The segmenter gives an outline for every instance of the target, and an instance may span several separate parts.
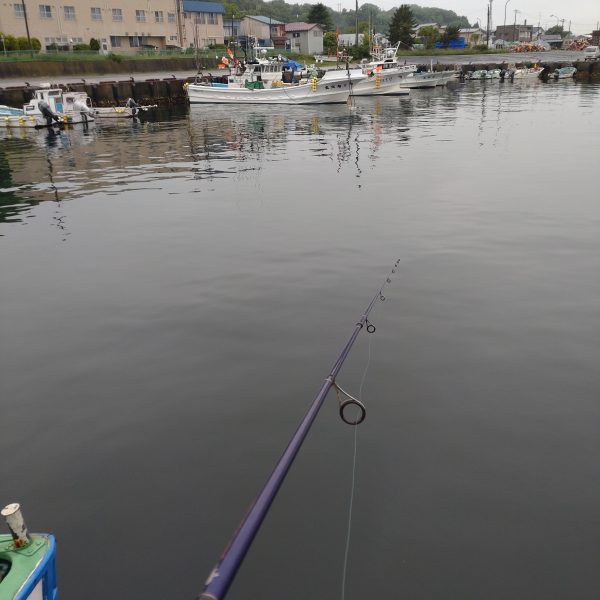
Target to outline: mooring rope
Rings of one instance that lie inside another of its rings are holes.
[[[354,500],[356,485],[357,439],[358,433],[358,427],[354,427],[354,444],[352,466],[352,473],[351,488],[349,501],[347,531],[343,563],[342,585],[341,592],[341,600],[345,600],[345,593],[349,552],[352,526],[353,504]],[[366,377],[371,361],[371,347],[372,337],[369,336],[367,363],[363,372],[359,389],[358,400],[362,403],[362,392]]]

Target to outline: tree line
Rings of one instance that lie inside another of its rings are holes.
[[[340,13],[320,3],[316,4],[289,4],[282,0],[273,0],[269,2],[262,0],[237,0],[224,2],[225,12],[225,19],[233,17],[238,18],[248,15],[263,15],[284,22],[315,22],[324,25],[326,31],[338,31],[342,33],[354,33],[356,29],[356,20],[357,14],[355,10],[343,9]],[[394,16],[398,9],[383,10],[374,4],[367,3],[361,5],[358,10],[359,31],[366,32],[371,24],[371,30],[380,33],[388,32]],[[416,23],[436,23],[440,25],[455,25],[459,27],[469,27],[469,22],[466,17],[457,15],[454,11],[437,8],[422,7],[414,4],[404,5],[409,8]],[[318,15],[319,20],[311,18]]]

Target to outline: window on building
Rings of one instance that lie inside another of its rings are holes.
[[[217,13],[208,13],[207,18],[207,20],[208,24],[212,24],[214,25],[218,24],[218,17]]]
[[[112,11],[112,20],[116,22],[122,22],[123,18],[122,9],[118,8],[113,8]]]
[[[40,17],[43,19],[51,19],[52,17],[52,7],[49,5],[39,5],[39,9]]]
[[[145,22],[146,20],[145,11],[143,10],[136,10],[136,21],[139,22]]]
[[[320,32],[318,30],[314,30],[313,33],[313,37],[320,37]]]
[[[294,38],[298,38],[300,37],[300,33],[298,32],[294,32],[293,35]]]
[[[73,21],[76,19],[75,14],[75,7],[73,6],[64,6],[64,20],[67,21]]]
[[[163,23],[164,21],[164,16],[163,11],[154,11],[154,16],[156,24],[157,23]]]
[[[176,41],[178,38],[178,36],[176,35],[171,35],[169,39],[172,41]]]
[[[195,23],[200,24],[205,24],[205,14],[203,13],[196,13],[195,19]]]
[[[24,8],[23,4],[14,4],[14,11],[15,17],[20,18],[24,18]]]
[[[112,47],[117,47],[115,48],[121,47],[121,38],[118,36],[110,36],[110,43]]]
[[[168,23],[175,23],[176,21],[176,17],[175,13],[168,12],[167,14],[168,16]]]
[[[97,7],[91,7],[91,19],[97,21],[101,21],[102,19],[102,15],[101,8]]]
[[[216,39],[217,38],[208,38],[206,41],[208,46],[215,46],[217,42]]]
[[[140,47],[141,45],[141,37],[137,36],[130,36],[129,39],[129,43],[130,47]]]

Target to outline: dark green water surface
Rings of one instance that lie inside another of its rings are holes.
[[[410,98],[359,99],[356,107],[201,107],[157,116],[153,122],[98,124],[88,131],[0,133],[0,504],[21,501],[31,529],[57,534],[60,600],[192,600],[291,436],[359,316],[396,259],[403,260],[385,301],[372,314],[371,359],[363,390],[368,419],[359,427],[356,484],[345,600],[596,600],[600,589],[600,85],[570,83],[475,83],[412,92]],[[229,594],[232,600],[329,600],[340,598],[355,431],[340,421],[334,394],[327,401]],[[369,337],[362,333],[338,381],[357,394],[369,351]]]

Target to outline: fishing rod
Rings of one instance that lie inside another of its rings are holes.
[[[350,337],[334,363],[331,370],[266,483],[245,516],[205,583],[205,588],[197,600],[223,600],[257,533],[267,513],[310,429],[331,387],[335,389],[340,404],[339,409],[340,418],[346,423],[355,426],[361,423],[366,418],[366,409],[361,402],[343,390],[336,382],[336,378],[361,330],[365,327],[369,333],[375,333],[375,327],[368,319],[370,313],[377,302],[386,300],[383,292],[387,284],[391,283],[391,275],[395,273],[400,261],[397,260],[388,276],[369,304],[357,323]],[[346,408],[355,406],[359,411],[356,418],[352,419],[347,416]],[[346,398],[342,402],[340,394]]]

